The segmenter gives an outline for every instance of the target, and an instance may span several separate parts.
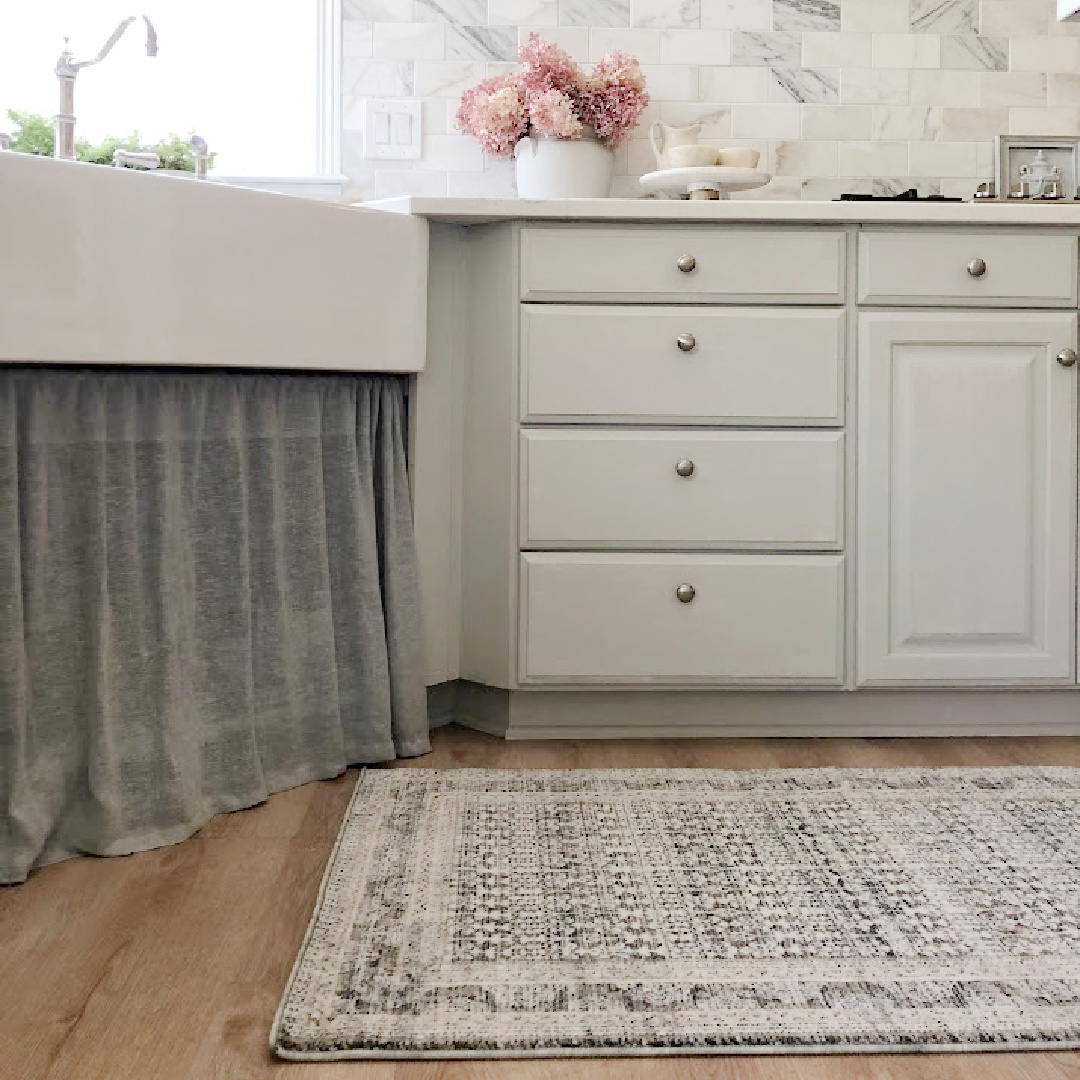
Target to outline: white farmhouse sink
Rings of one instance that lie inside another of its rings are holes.
[[[419,219],[197,181],[188,177],[141,172],[0,152],[0,362],[221,366],[338,370],[418,371],[424,365],[428,225]]]

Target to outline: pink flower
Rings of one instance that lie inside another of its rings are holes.
[[[528,100],[529,116],[532,130],[537,134],[562,139],[573,139],[581,136],[583,124],[575,113],[574,102],[565,92],[555,89],[551,89]]]
[[[583,122],[592,126],[600,140],[613,147],[624,141],[636,125],[649,100],[639,61],[617,50],[603,57],[596,65],[581,99],[580,112]]]
[[[456,118],[457,128],[476,137],[485,153],[511,156],[518,141],[529,133],[562,139],[581,138],[589,126],[601,142],[614,148],[628,137],[649,101],[639,61],[617,50],[602,58],[589,76],[562,49],[547,43],[534,33],[519,50],[521,74],[488,79],[464,93]]]
[[[585,88],[586,76],[579,66],[559,47],[544,42],[536,33],[531,33],[527,43],[519,48],[518,57],[523,69],[521,76],[527,101],[539,97],[551,90],[561,91],[573,99]]]
[[[495,155],[510,155],[519,140],[526,132],[528,124],[524,92],[519,76],[510,75],[485,80],[464,93],[456,117],[456,128],[477,138],[484,152]]]

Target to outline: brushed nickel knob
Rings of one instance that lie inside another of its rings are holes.
[[[1077,351],[1071,348],[1065,348],[1058,353],[1056,358],[1058,363],[1062,366],[1068,368],[1074,366],[1077,361]]]
[[[686,604],[690,603],[695,599],[696,591],[692,584],[684,583],[678,586],[676,590],[676,596],[680,602]]]
[[[695,470],[695,465],[693,461],[689,459],[681,459],[676,465],[676,472],[681,477],[688,477],[692,476]]]
[[[976,257],[967,264],[967,271],[969,275],[975,278],[979,278],[985,274],[987,267],[986,263],[982,258]]]
[[[684,273],[691,273],[696,267],[696,258],[691,254],[683,254],[677,260],[677,266],[680,271]]]
[[[677,345],[680,350],[684,352],[691,352],[696,346],[696,339],[694,335],[690,333],[683,333],[677,336]]]

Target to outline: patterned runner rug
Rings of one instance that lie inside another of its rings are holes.
[[[490,1057],[1061,1048],[1080,1046],[1080,768],[905,769],[500,771],[399,769],[363,772],[331,857],[315,912],[273,1026],[271,1046],[289,1059]]]

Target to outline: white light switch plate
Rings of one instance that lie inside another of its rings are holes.
[[[364,99],[363,153],[365,159],[419,159],[421,155],[422,123],[422,101],[410,99]]]

